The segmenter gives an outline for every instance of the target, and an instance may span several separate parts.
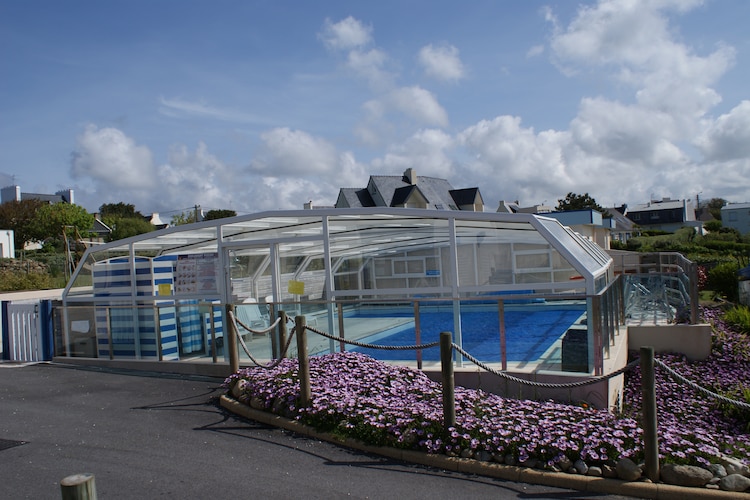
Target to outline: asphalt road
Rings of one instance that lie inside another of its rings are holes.
[[[333,499],[343,498],[424,499],[487,498],[504,499],[623,499],[627,497],[594,494],[467,475],[412,465],[344,448],[245,420],[218,407],[217,399],[223,392],[220,379],[169,376],[44,364],[21,366],[0,363],[0,499],[61,499],[60,481],[71,474],[94,473],[98,499],[202,498]]]

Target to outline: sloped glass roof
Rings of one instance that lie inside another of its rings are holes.
[[[229,302],[235,294],[226,271],[242,256],[267,256],[255,274],[276,275],[292,280],[319,274],[323,297],[366,290],[369,295],[386,288],[392,294],[401,289],[404,296],[427,293],[483,293],[506,289],[530,289],[546,293],[575,291],[590,294],[612,279],[611,260],[603,249],[553,219],[529,214],[427,210],[399,208],[362,208],[358,209],[324,209],[265,212],[174,227],[90,248],[86,251],[64,294],[64,298],[93,297],[92,284],[95,271],[114,259],[143,258],[160,260],[200,255],[212,255],[216,265],[216,299]],[[288,259],[296,255],[300,263],[317,259],[329,265],[312,269],[301,263],[292,274],[284,272],[278,256]],[[347,259],[348,278],[343,280],[342,262]]]

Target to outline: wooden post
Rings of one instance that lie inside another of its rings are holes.
[[[301,409],[309,406],[311,402],[311,390],[310,383],[309,360],[307,350],[306,321],[305,316],[300,315],[295,317],[295,331],[297,338],[297,345],[299,369],[300,397],[299,405]]]
[[[339,333],[339,337],[343,339],[345,338],[344,321],[343,305],[340,301],[337,304],[337,310]],[[339,345],[340,352],[345,352],[346,348],[346,343],[340,340]]]
[[[455,402],[455,388],[453,358],[452,339],[452,332],[441,332],[440,337],[440,349],[442,382],[442,392],[444,419],[444,428],[447,434],[449,428],[455,427],[456,423]]]
[[[229,352],[230,370],[231,374],[236,373],[239,369],[239,358],[237,336],[237,331],[234,318],[235,308],[234,304],[226,304],[226,318],[227,328],[226,345]]]
[[[212,305],[210,308],[210,328],[211,342],[212,362],[217,364],[217,353],[216,344],[215,327],[214,308]]]
[[[65,477],[60,483],[62,498],[64,500],[96,500],[97,496],[94,475],[90,473],[82,473]]]
[[[414,311],[415,333],[415,341],[417,345],[421,345],[421,331],[420,322],[419,301],[415,301],[413,307]],[[422,370],[423,365],[423,361],[422,350],[418,349],[416,353],[417,366],[418,370]]]
[[[504,315],[504,300],[499,298],[498,303],[498,315],[499,327],[501,358],[501,369],[506,372],[507,369],[507,350],[506,331]]]
[[[642,383],[642,403],[644,438],[645,472],[648,479],[655,482],[659,480],[660,473],[657,426],[657,416],[655,386],[654,363],[654,351],[653,347],[640,347],[640,364]]]
[[[285,310],[279,310],[278,313],[279,322],[278,327],[278,334],[280,349],[279,358],[286,358],[286,351],[281,351],[286,345],[288,336],[287,321],[287,316]]]

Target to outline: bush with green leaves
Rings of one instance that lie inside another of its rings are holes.
[[[736,262],[725,262],[716,266],[709,272],[708,281],[708,288],[716,292],[731,302],[737,302],[739,298],[738,273],[739,267]]]
[[[745,334],[750,334],[750,308],[742,305],[738,305],[726,311],[724,317],[725,321],[734,327],[739,331]]]
[[[18,272],[3,269],[0,273],[0,291],[5,292],[16,291],[39,290],[55,288],[53,282],[49,274],[33,272],[32,273]]]

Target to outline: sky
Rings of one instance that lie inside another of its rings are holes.
[[[143,213],[176,214],[193,208],[234,210],[239,214],[335,204],[340,187],[366,187],[370,175],[400,175],[409,167],[419,175],[446,179],[456,188],[480,187],[487,211],[495,211],[500,200],[554,206],[570,192],[590,195],[602,206],[635,205],[662,198],[750,202],[750,37],[747,33],[750,5],[746,0],[454,1],[432,0],[364,1],[204,0],[0,0],[0,185],[20,185],[23,192],[48,193],[73,188],[76,203],[95,213],[103,203],[130,203]]]

